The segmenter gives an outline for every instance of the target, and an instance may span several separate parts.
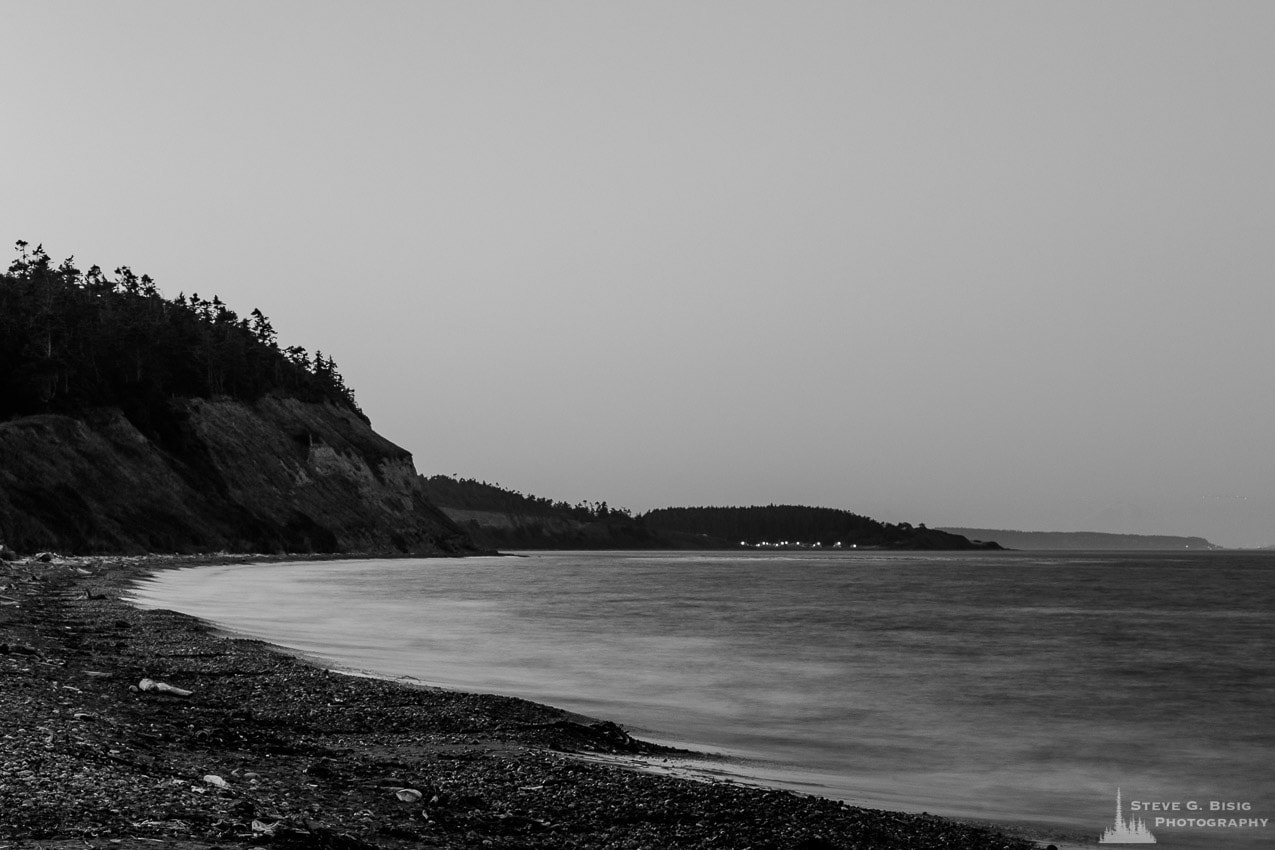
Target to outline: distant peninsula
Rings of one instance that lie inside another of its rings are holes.
[[[1007,548],[1019,550],[1100,551],[1104,550],[1117,551],[1212,550],[1224,548],[1200,537],[1122,534],[1091,532],[1049,532],[953,527],[945,527],[941,530],[967,537],[972,540],[994,541]]]
[[[963,536],[908,523],[886,524],[848,511],[829,508],[786,505],[735,507],[669,507],[638,514],[600,502],[569,503],[525,494],[486,482],[437,474],[423,479],[425,495],[482,547],[500,549],[897,549],[935,550],[1000,549],[996,543],[975,543]]]

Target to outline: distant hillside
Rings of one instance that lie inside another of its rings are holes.
[[[944,531],[965,536],[973,540],[994,541],[1007,548],[1025,550],[1179,550],[1184,549],[1203,550],[1223,548],[1200,537],[1118,534],[1091,532],[1039,532],[951,527],[944,527]]]
[[[501,549],[734,549],[764,543],[786,548],[810,547],[817,543],[832,549],[839,541],[843,548],[964,549],[977,548],[965,538],[922,526],[884,524],[843,510],[790,506],[735,508],[661,508],[635,517],[626,509],[613,509],[604,502],[570,504],[528,495],[485,482],[439,475],[423,479],[426,496],[482,546]]]
[[[1000,548],[994,544],[975,544],[963,536],[908,523],[887,524],[839,509],[786,505],[745,507],[697,507],[656,509],[643,515],[642,519],[650,526],[661,531],[697,534],[729,541],[732,546],[777,546],[791,548],[818,546],[822,548],[883,548],[929,550],[956,550],[976,548]]]
[[[613,509],[604,502],[572,504],[529,495],[477,480],[435,475],[422,480],[425,495],[482,547],[498,549],[629,549],[712,547],[722,545],[717,541],[705,543],[693,537],[653,532],[640,518],[634,518],[627,509]]]
[[[409,453],[372,431],[330,357],[294,346],[280,349],[270,322],[258,309],[242,319],[217,297],[162,297],[153,281],[122,266],[110,277],[95,266],[82,273],[70,258],[55,267],[43,249],[18,242],[19,256],[0,278],[0,541],[21,552],[52,550],[67,553],[124,552],[340,552],[393,551],[423,553],[474,551],[471,540],[425,499]]]

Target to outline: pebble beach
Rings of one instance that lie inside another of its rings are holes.
[[[52,554],[0,563],[0,848],[249,847],[394,848],[750,848],[776,850],[842,848],[928,848],[1026,850],[1037,844],[986,825],[853,807],[842,802],[722,781],[706,782],[624,767],[625,756],[642,756],[647,763],[679,754],[630,737],[614,719],[587,718],[521,699],[453,691],[342,674],[255,641],[218,633],[200,620],[169,611],[141,611],[124,601],[133,583],[162,568],[262,560],[259,556],[60,557]]]

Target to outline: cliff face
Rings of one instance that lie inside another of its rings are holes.
[[[454,553],[473,550],[467,535],[427,500],[409,453],[374,432],[360,416],[342,406],[266,396],[253,403],[224,399],[177,399],[159,421],[145,423],[146,434],[115,408],[96,409],[78,418],[43,414],[0,423],[0,540],[20,551],[53,550],[71,553],[141,551],[368,552]]]

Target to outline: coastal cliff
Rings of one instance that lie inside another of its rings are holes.
[[[224,398],[175,399],[169,403],[168,416],[146,435],[119,408],[96,408],[76,417],[45,413],[0,423],[0,539],[19,551],[52,550],[70,553],[163,551],[368,552],[454,553],[473,549],[465,533],[426,499],[409,453],[374,432],[358,414],[336,404],[266,396],[253,402]]]
[[[280,347],[271,321],[257,309],[242,318],[217,297],[163,297],[151,279],[122,266],[110,278],[97,265],[82,273],[69,258],[56,267],[42,247],[18,241],[19,256],[0,278],[0,542],[18,551],[101,552],[394,552],[429,554],[474,551],[469,537],[427,500],[409,453],[374,432],[331,357],[296,346]]]

